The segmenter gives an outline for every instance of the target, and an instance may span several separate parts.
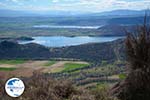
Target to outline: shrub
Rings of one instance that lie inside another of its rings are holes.
[[[143,26],[139,26],[135,33],[128,33],[128,35],[126,41],[126,50],[128,66],[128,74],[125,80],[123,81],[119,84],[118,83],[114,89],[115,96],[116,95],[122,100],[150,100],[150,76],[149,78],[150,74],[150,27],[148,27],[149,24],[145,23],[147,22],[146,20],[147,18],[145,17],[144,23],[145,22]]]
[[[109,91],[109,86],[105,84],[102,85],[104,86],[98,86],[93,90],[92,91],[93,96],[94,95],[96,100],[116,100],[114,98],[110,98],[108,93],[109,93],[108,89]]]
[[[0,100],[116,100],[112,98],[109,98],[108,93],[108,88],[98,88],[94,90],[90,91],[86,89],[80,88],[72,84],[72,82],[65,80],[59,80],[53,79],[50,77],[48,75],[35,73],[32,77],[28,78],[21,78],[25,83],[26,88],[25,91],[22,96],[21,96],[17,98],[12,98],[7,95],[4,90],[4,88],[1,88],[0,91]],[[4,87],[4,83],[6,83],[2,80],[0,80],[0,87]]]
[[[53,79],[47,75],[43,75],[35,74],[32,77],[28,78],[22,78],[22,79],[25,83],[26,88],[24,93],[23,94],[23,95],[18,98],[12,98],[7,95],[4,91],[4,88],[0,90],[0,100],[105,100],[100,98],[99,99],[96,95],[96,91],[94,94],[87,90],[80,88],[78,88],[71,83],[70,81],[64,80],[59,80]],[[0,83],[0,87],[4,87],[4,80],[3,82],[1,79]]]

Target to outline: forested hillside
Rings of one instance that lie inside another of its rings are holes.
[[[123,40],[116,40],[116,41],[104,43],[85,44],[84,45],[74,46],[59,48],[51,48],[50,51],[52,55],[51,56],[55,58],[55,57],[58,58],[72,58],[88,61],[92,62],[99,63],[103,60],[105,60],[109,62],[112,62],[116,60],[123,60],[125,58],[124,51],[124,45]]]
[[[101,63],[101,61],[106,60],[109,62],[113,62],[117,60],[124,60],[125,58],[124,51],[124,47],[123,40],[115,40],[117,41],[102,43],[84,44],[83,45],[66,47],[56,48],[47,48],[43,46],[36,44],[32,43],[23,45],[12,42],[4,41],[0,43],[0,59],[41,59],[45,60],[44,59],[63,58],[75,59],[92,62],[95,63]]]

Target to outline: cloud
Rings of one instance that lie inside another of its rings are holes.
[[[58,3],[60,1],[58,0],[52,0],[53,3]]]
[[[5,1],[11,2],[15,2],[16,3],[20,1],[18,0],[7,0]]]
[[[118,9],[135,9],[133,10],[148,9],[146,8],[150,7],[150,0],[7,0],[7,1],[15,3],[15,5],[9,5],[10,10],[11,9],[15,9],[32,10],[41,10],[39,11],[46,10],[55,10],[72,11],[93,12],[97,12],[108,11]]]
[[[3,7],[7,6],[6,5],[5,3],[0,2],[0,8]]]
[[[14,2],[18,2],[18,0],[11,0]]]
[[[148,9],[146,8],[150,7],[150,0],[80,0],[80,2],[77,2],[79,3],[73,6],[80,6],[84,9],[88,10],[101,11],[111,10],[120,9],[138,9],[136,10],[143,9]]]

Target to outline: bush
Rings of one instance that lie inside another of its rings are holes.
[[[7,95],[4,91],[4,88],[0,90],[0,100],[111,100],[108,97],[107,91],[105,90],[96,90],[95,92],[91,92],[91,91],[85,89],[79,88],[73,85],[70,81],[64,80],[58,80],[50,78],[48,75],[40,75],[36,73],[32,77],[28,78],[24,78],[22,79],[25,83],[26,88],[24,93],[23,94],[23,95],[18,98],[12,98]],[[0,81],[0,87],[4,87],[4,82],[5,81]]]
[[[35,74],[33,76],[29,78],[23,79],[25,83],[26,88],[24,94],[20,97],[16,99],[19,100],[66,100],[67,99],[71,100],[75,100],[72,98],[75,98],[75,96],[79,97],[83,97],[79,99],[75,99],[76,100],[86,100],[82,98],[84,97],[83,95],[87,94],[86,99],[87,100],[92,100],[90,94],[88,94],[88,92],[81,90],[76,89],[75,86],[73,86],[71,82],[62,80],[56,80],[49,77],[45,75],[41,75]],[[14,99],[9,97],[3,92],[5,91],[2,91],[0,97],[1,100],[12,100]],[[3,82],[1,82],[1,85],[4,86]],[[89,99],[87,98],[90,97]],[[5,95],[2,95],[3,94]]]
[[[150,25],[150,24],[146,24],[146,16],[145,19],[145,23],[144,25],[139,27],[135,33],[128,33],[128,35],[126,41],[126,50],[128,65],[128,74],[125,80],[121,82],[122,83],[116,85],[114,89],[113,87],[114,94],[118,96],[121,100],[150,100],[150,76],[149,78],[150,74],[150,27],[147,26]]]
[[[94,95],[96,100],[118,100],[110,97],[109,98],[109,93],[108,95],[109,91],[109,86],[105,84],[101,84],[103,85],[98,86],[93,90],[92,91],[93,96]]]

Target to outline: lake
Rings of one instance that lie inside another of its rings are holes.
[[[39,37],[32,37],[35,39],[32,41],[19,41],[19,45],[20,44],[35,43],[43,45],[49,47],[59,47],[68,46],[72,46],[84,44],[89,43],[100,43],[112,41],[122,38],[124,37],[98,37],[82,36],[73,37],[57,36],[51,36],[47,37],[41,36]]]
[[[59,29],[57,28],[66,29],[97,29],[101,27],[102,26],[66,26],[62,25],[64,26],[54,25],[34,25],[33,28],[44,28],[42,29],[47,28],[54,28]]]

